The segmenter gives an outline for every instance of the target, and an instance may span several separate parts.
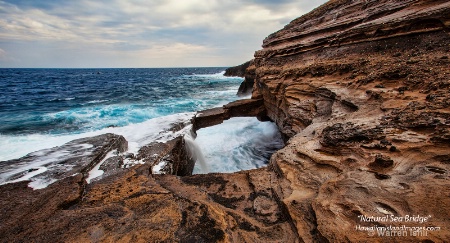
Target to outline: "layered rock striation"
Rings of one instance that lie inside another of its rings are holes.
[[[255,54],[255,84],[253,88],[253,98],[264,100],[268,116],[277,123],[283,133],[289,141],[287,146],[272,156],[271,164],[282,180],[289,184],[280,196],[294,223],[301,239],[310,242],[322,237],[331,242],[389,241],[404,242],[427,240],[442,242],[450,240],[449,222],[450,194],[450,144],[448,138],[450,127],[449,93],[450,89],[450,1],[331,1],[312,12],[293,21],[284,28],[266,38],[262,49]],[[372,225],[385,226],[439,226],[440,230],[413,235],[409,231],[406,236],[386,239],[363,229]],[[387,216],[403,217],[403,221],[362,222],[361,217],[366,216]],[[407,215],[430,217],[427,223],[405,221]]]
[[[259,115],[275,121],[285,137],[287,145],[272,156],[269,167],[229,174],[188,175],[193,163],[182,148],[184,142],[176,138],[166,143],[150,143],[136,155],[144,163],[128,168],[116,168],[120,158],[104,165],[103,169],[113,168],[113,172],[87,184],[85,172],[112,150],[125,150],[126,143],[119,135],[106,135],[105,142],[80,141],[95,145],[79,147],[94,154],[81,163],[83,168],[74,173],[65,171],[60,180],[43,189],[35,190],[28,187],[29,181],[0,185],[0,242],[49,242],[336,242],[450,242],[450,110],[449,106],[450,82],[450,1],[391,0],[371,1],[334,0],[297,19],[264,40],[263,49],[255,53],[255,59],[246,69],[253,79],[252,98],[212,110],[201,112],[194,118],[194,130],[219,123],[232,116]],[[407,230],[399,236],[375,227],[435,227],[425,230]],[[172,160],[186,161],[179,168],[165,164],[166,175],[153,174],[154,166]]]

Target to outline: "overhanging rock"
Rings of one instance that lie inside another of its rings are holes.
[[[265,117],[266,111],[263,99],[242,99],[230,103],[221,107],[206,110],[198,112],[192,121],[193,127],[194,132],[202,128],[208,127],[220,124],[225,120],[227,120],[233,117],[258,117],[259,120],[265,120],[261,118]]]

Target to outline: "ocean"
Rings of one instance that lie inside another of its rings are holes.
[[[181,122],[187,124],[196,111],[217,107],[239,99],[236,94],[239,86],[243,79],[238,77],[227,77],[223,75],[225,68],[165,68],[121,69],[0,69],[0,162],[18,158],[38,150],[55,147],[75,139],[107,133],[114,133],[122,135],[129,141],[129,153],[136,153],[140,147],[153,141],[165,141],[176,135],[167,129],[170,123]],[[233,118],[220,125],[199,130],[195,141],[203,153],[207,167],[207,171],[196,166],[193,173],[224,172],[232,172],[262,167],[266,165],[271,154],[283,146],[281,136],[274,124],[270,122],[260,122],[255,118]]]

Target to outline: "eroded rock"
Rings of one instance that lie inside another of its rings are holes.
[[[164,174],[168,174],[182,176],[192,175],[193,170],[195,165],[195,158],[189,154],[188,149],[186,146],[186,141],[180,136],[176,138],[164,143],[160,142],[154,142],[141,148],[138,153],[136,157],[137,160],[141,160],[146,163],[152,166],[152,173]]]
[[[252,61],[248,61],[240,65],[232,67],[227,68],[225,71],[224,76],[231,76],[244,77],[246,74],[246,69],[251,65]]]
[[[448,54],[450,3],[442,1],[341,1],[329,2],[308,14],[293,21],[284,28],[266,38],[262,49],[255,54],[255,80],[252,97],[264,100],[268,116],[277,123],[284,135],[290,138],[285,147],[272,156],[271,166],[289,186],[284,187],[282,199],[301,239],[306,242],[384,242],[386,238],[368,234],[367,230],[358,230],[357,226],[372,226],[378,222],[361,222],[360,216],[380,216],[431,215],[432,221],[426,225],[448,227],[450,223],[442,209],[450,207],[450,202],[444,194],[448,193],[448,163],[443,163],[438,160],[450,152],[448,140],[450,106],[447,100],[450,76],[446,59],[440,59]],[[448,231],[428,232],[428,235],[411,235],[388,239],[395,242],[424,241],[444,242],[450,239]],[[381,222],[382,225],[402,226],[400,222]],[[424,189],[430,185],[434,189]]]
[[[67,177],[41,190],[32,190],[23,182],[1,185],[0,239],[6,242],[24,241],[111,242],[177,242],[181,241],[212,242],[449,242],[450,204],[449,112],[449,86],[448,57],[450,3],[446,1],[391,1],[361,1],[339,0],[331,1],[308,14],[293,21],[284,28],[264,40],[264,48],[256,53],[254,62],[246,71],[254,73],[253,97],[256,103],[262,98],[267,116],[276,123],[289,141],[286,146],[272,155],[269,168],[226,174],[211,174],[180,177],[172,175],[157,175],[150,173],[155,164],[154,151],[170,151],[166,145],[154,144],[142,150],[140,157],[145,163],[86,185],[81,174]],[[382,226],[441,227],[437,230],[393,238],[382,237],[363,229],[376,224]],[[196,128],[219,123],[230,116],[227,108],[222,107],[201,118]],[[421,216],[429,219],[425,222],[365,222],[362,217],[387,217]]]
[[[80,173],[85,175],[111,151],[123,152],[128,149],[128,143],[123,136],[112,134],[105,134],[98,136],[74,140],[58,147],[37,151],[18,159],[0,162],[1,178],[1,182],[5,183],[23,180],[31,180],[31,187],[40,188],[59,180]]]
[[[383,155],[379,154],[375,156],[375,158],[374,162],[370,163],[369,166],[370,167],[377,169],[383,169],[392,167],[394,165],[394,161],[388,156]]]
[[[264,101],[261,99],[242,99],[230,103],[221,107],[200,111],[196,115],[192,120],[194,133],[199,129],[216,125],[221,124],[225,120],[227,120],[233,117],[259,117],[263,118],[266,117],[266,111],[264,105]]]
[[[233,76],[244,77],[244,81],[241,84],[238,89],[237,95],[240,96],[247,96],[252,94],[254,82],[255,75],[255,71],[254,60],[250,60],[250,61],[240,65],[226,69],[224,76]]]

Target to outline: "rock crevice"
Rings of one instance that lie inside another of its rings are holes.
[[[36,242],[156,242],[385,242],[450,242],[450,209],[450,144],[450,96],[449,46],[450,34],[450,1],[391,0],[369,1],[332,0],[266,38],[263,43],[263,49],[255,53],[255,59],[245,68],[253,81],[252,99],[238,101],[220,108],[199,112],[193,120],[193,130],[214,125],[235,116],[257,116],[275,121],[286,138],[286,146],[271,156],[269,167],[227,174],[213,174],[184,176],[151,174],[152,168],[166,156],[185,157],[182,153],[170,154],[181,146],[175,139],[172,144],[150,144],[137,155],[144,163],[108,175],[87,185],[82,173],[62,173],[62,178],[45,189],[33,190],[27,186],[28,181],[0,185],[0,242],[22,242],[31,239]],[[439,227],[432,231],[408,232],[406,236],[383,238],[364,228],[374,226]],[[362,217],[392,217],[428,217],[426,222],[402,221],[365,222]],[[108,148],[122,151],[125,144],[121,142]],[[172,174],[185,175],[181,170],[169,167]],[[165,152],[153,159],[155,149]],[[107,138],[98,147],[110,142]]]
[[[297,228],[301,239],[310,242],[354,242],[383,240],[376,235],[369,239],[367,231],[356,229],[358,225],[366,225],[358,219],[362,216],[378,216],[433,215],[433,222],[427,225],[450,226],[446,213],[442,214],[442,208],[450,208],[450,201],[441,193],[433,193],[423,188],[431,186],[441,192],[448,193],[448,165],[436,159],[448,153],[450,146],[444,142],[450,128],[450,124],[445,114],[449,114],[449,103],[433,97],[448,97],[443,93],[449,93],[449,69],[448,54],[450,3],[446,1],[341,1],[329,2],[310,13],[293,21],[284,28],[265,39],[263,49],[256,52],[254,62],[256,75],[252,98],[263,99],[269,117],[277,123],[283,133],[289,140],[286,146],[272,156],[271,167],[286,183],[282,199]],[[444,242],[450,239],[448,232],[430,232],[426,235],[412,235],[396,240],[400,242],[428,240]],[[400,226],[399,222],[388,222],[384,225]],[[425,169],[438,165],[439,169],[432,171]],[[409,227],[414,223],[403,223]]]

